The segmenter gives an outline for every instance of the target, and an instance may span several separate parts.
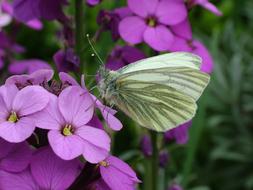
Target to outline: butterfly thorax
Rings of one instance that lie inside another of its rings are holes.
[[[104,69],[99,73],[100,75],[100,80],[98,84],[98,88],[102,99],[105,99],[108,104],[113,105],[115,104],[113,100],[114,100],[118,93],[117,94],[116,79],[118,75],[119,74],[115,71],[107,70],[108,69]]]

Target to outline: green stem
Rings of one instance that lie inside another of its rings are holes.
[[[158,136],[156,132],[152,131],[150,133],[151,137],[153,152],[152,151],[151,163],[152,167],[151,171],[152,171],[150,176],[151,176],[150,182],[151,184],[152,190],[157,190],[158,178],[159,172],[158,174],[159,170],[159,164],[158,159],[159,153],[157,145],[157,138]]]
[[[84,49],[85,34],[84,33],[84,1],[82,0],[75,0],[75,43],[76,41],[75,48],[76,52],[80,59],[80,72],[83,73],[87,68],[85,64],[84,58],[84,54],[82,53]]]
[[[182,184],[186,189],[189,182],[190,174],[192,170],[192,168],[194,164],[194,158],[195,158],[199,143],[200,138],[203,130],[204,125],[205,127],[206,108],[206,98],[204,95],[201,99],[201,100],[199,103],[198,113],[193,121],[193,125],[190,130],[190,137],[187,149],[188,150],[184,164],[183,171],[183,179]]]

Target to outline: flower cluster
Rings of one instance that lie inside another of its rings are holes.
[[[0,134],[0,147],[5,147],[4,153],[1,150],[0,159],[0,173],[1,177],[0,184],[1,189],[11,189],[18,186],[20,182],[18,178],[25,178],[29,183],[23,183],[22,187],[26,185],[43,188],[54,187],[53,189],[64,189],[71,185],[81,171],[82,167],[77,163],[77,158],[81,156],[90,164],[94,165],[94,173],[98,173],[100,177],[96,178],[94,185],[99,186],[105,185],[110,187],[112,190],[116,190],[118,185],[129,188],[134,186],[139,181],[132,169],[125,163],[117,158],[109,155],[111,139],[104,129],[103,126],[95,113],[95,109],[99,109],[107,124],[112,130],[120,130],[122,126],[121,122],[114,116],[117,111],[105,106],[98,100],[85,88],[84,83],[82,87],[70,76],[65,73],[58,74],[62,82],[51,81],[53,74],[53,70],[43,70],[39,70],[31,74],[15,75],[7,79],[4,85],[0,87],[0,123],[1,127]],[[43,133],[47,133],[48,141],[45,148],[33,149],[25,141],[31,140],[33,133],[38,139],[37,144],[41,146],[40,140]],[[66,183],[59,183],[60,178],[67,178]],[[53,168],[55,173],[50,172]],[[12,179],[14,183],[9,183]]]

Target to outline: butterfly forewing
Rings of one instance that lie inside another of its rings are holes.
[[[173,88],[181,93],[183,93],[191,97],[195,100],[197,100],[200,96],[207,85],[209,81],[209,75],[206,74],[194,69],[185,67],[175,67],[171,68],[151,69],[148,70],[136,71],[129,73],[124,74],[119,77],[117,81],[120,83],[121,82],[128,82],[129,80],[140,81],[155,83],[168,86]]]

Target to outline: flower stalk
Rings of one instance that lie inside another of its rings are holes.
[[[150,183],[152,184],[150,184],[153,190],[157,189],[158,180],[159,170],[159,152],[157,144],[158,139],[158,135],[157,132],[153,131],[150,131],[151,140],[152,142],[152,146],[153,150],[151,160],[151,173],[150,178],[151,176]]]

